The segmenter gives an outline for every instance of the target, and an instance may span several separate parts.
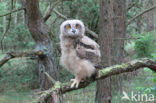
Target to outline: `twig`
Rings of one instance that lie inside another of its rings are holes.
[[[130,24],[136,19],[146,13],[152,10],[156,9],[156,5],[152,7],[147,9],[144,11],[140,13],[134,17],[128,22],[126,26],[128,26]]]
[[[13,11],[5,14],[0,15],[0,17],[6,16],[19,11],[24,10],[24,8],[20,8],[16,10],[11,10]]]
[[[97,39],[98,38],[98,34],[97,34],[91,30],[87,27],[85,27],[86,31],[87,32]]]
[[[49,9],[46,13],[44,17],[43,18],[44,22],[46,22],[49,18],[50,17],[53,10],[62,0],[58,0],[50,6]]]
[[[133,6],[134,8],[135,4],[133,1],[132,4],[131,2],[127,9],[128,12]]]
[[[44,72],[44,73],[53,84],[57,83],[56,82],[55,79],[54,79],[46,72]]]
[[[55,9],[53,10],[55,13],[56,14],[62,18],[62,19],[67,20],[68,18],[64,15],[59,12]]]
[[[141,39],[138,37],[128,37],[124,38],[113,38],[113,40],[132,40],[133,39],[134,40]]]
[[[138,69],[145,67],[147,67],[156,72],[156,61],[146,58],[144,58],[142,59],[135,60],[125,63],[124,63],[120,65],[116,65],[104,68],[98,71],[95,78],[88,78],[90,79],[86,80],[85,81],[80,83],[78,88],[70,88],[71,82],[64,83],[56,82],[53,87],[48,90],[44,91],[42,91],[42,93],[40,97],[39,97],[37,101],[39,101],[36,103],[41,103],[45,100],[50,96],[50,94],[57,93],[59,93],[57,94],[62,93],[62,94],[70,91],[75,90],[82,88],[85,88],[87,86],[91,83],[95,81],[100,79],[104,79],[111,76],[116,75],[123,73],[136,71]],[[41,100],[43,101],[40,101]]]
[[[98,34],[97,34],[91,30],[87,27],[85,27],[86,31],[87,32],[93,36],[93,37],[98,38]],[[63,19],[65,20],[69,19],[67,17],[59,12],[55,9],[53,10],[55,13],[56,14]]]

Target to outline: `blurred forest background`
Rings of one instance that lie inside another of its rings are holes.
[[[109,36],[103,34],[105,33],[114,35],[115,40],[110,39],[115,41],[113,47],[114,47],[113,51],[112,58],[116,58],[117,62],[113,61],[113,63],[109,64],[104,64],[108,62],[102,62],[105,66],[109,66],[118,63],[126,62],[135,59],[139,58],[146,57],[156,60],[156,8],[156,0],[116,0],[96,0],[37,0],[39,3],[39,7],[43,16],[48,12],[49,8],[53,7],[53,10],[50,16],[46,22],[49,31],[48,34],[51,39],[53,43],[53,51],[55,55],[55,61],[54,65],[57,65],[57,69],[59,74],[59,80],[62,82],[70,81],[69,80],[74,77],[62,67],[59,62],[60,53],[59,40],[59,26],[65,19],[69,18],[78,19],[82,20],[89,29],[86,33],[87,35],[99,43],[102,49],[102,56],[107,52],[103,46],[107,46],[100,43],[109,37]],[[35,98],[37,93],[43,85],[40,85],[40,72],[38,62],[34,57],[18,57],[10,60],[2,66],[0,68],[0,103],[29,103]],[[104,92],[111,96],[111,103],[124,103],[126,102],[121,100],[123,90],[130,94],[132,90],[133,91],[143,93],[152,93],[156,95],[156,74],[149,69],[145,68],[134,72],[111,77],[106,80],[95,82],[90,85],[86,88],[70,92],[63,95],[65,103],[94,103],[99,100],[101,94],[97,93],[101,87],[101,83],[105,84],[105,83],[109,84],[109,88],[102,86],[105,90],[100,92]],[[22,9],[25,5],[20,0],[0,0],[0,60],[9,52],[23,52],[32,51],[37,48],[36,45],[36,40],[32,39],[35,37],[30,32],[31,30],[29,26],[31,20],[25,16],[24,10]],[[118,9],[115,8],[111,11],[110,7],[118,4]],[[110,20],[115,20],[114,24],[107,25]],[[107,15],[111,15],[111,19],[108,18]],[[117,50],[120,48],[122,49],[122,55],[121,51]],[[102,98],[98,103],[102,103]],[[133,102],[129,101],[128,103],[135,103],[133,100]],[[121,13],[122,18],[118,17]],[[111,25],[114,25],[113,31]],[[90,30],[94,31],[93,33],[89,31]],[[110,2],[116,2],[111,4]],[[111,14],[113,10],[114,14]],[[102,25],[101,22],[105,22]],[[108,97],[105,94],[104,97]],[[104,103],[110,103],[109,101]],[[114,57],[115,53],[117,56]],[[118,12],[115,14],[116,10]],[[30,0],[26,0],[28,2]]]

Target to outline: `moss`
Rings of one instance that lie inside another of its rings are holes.
[[[128,66],[128,64],[122,64],[121,63],[120,68],[127,68]]]
[[[101,70],[99,70],[99,74],[98,77],[100,77],[110,72],[115,69],[119,69],[117,70],[121,69],[129,67],[128,66],[128,64],[125,64],[124,62],[124,64],[112,66],[113,67],[108,67]]]
[[[98,71],[100,72],[97,74],[99,74],[98,77],[100,77],[107,73],[111,71],[113,69],[110,67],[108,67],[106,68]]]
[[[61,88],[62,83],[58,81],[56,81],[54,87],[55,89],[60,88]]]

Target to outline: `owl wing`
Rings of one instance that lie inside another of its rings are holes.
[[[98,67],[101,61],[100,56],[101,58],[100,48],[99,50],[100,47],[95,41],[86,36],[84,36],[81,40],[80,38],[76,44],[76,51],[78,56],[82,59],[86,59],[90,61],[90,62],[94,64],[95,68],[97,65]]]

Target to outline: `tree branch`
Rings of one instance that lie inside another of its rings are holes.
[[[16,10],[11,10],[13,11],[5,14],[0,15],[0,17],[6,16],[19,11],[24,10],[24,8],[20,8]]]
[[[5,63],[14,58],[25,57],[31,57],[32,58],[37,56],[42,57],[44,56],[44,52],[40,50],[39,51],[33,52],[34,51],[28,52],[11,52],[7,53],[5,57],[3,57],[0,61],[0,67],[4,65]]]
[[[87,27],[85,27],[86,31],[87,32],[91,35],[96,38],[98,38],[98,34],[97,34],[91,30]],[[53,10],[55,13],[56,14],[63,19],[65,20],[69,19],[67,17],[59,12],[55,9]]]
[[[53,10],[62,0],[57,0],[56,2],[51,5],[50,6],[48,10],[43,18],[44,22],[46,22],[49,18],[50,17]]]
[[[132,4],[131,2],[127,8],[127,13],[133,6],[134,8],[135,4],[133,1]]]
[[[60,94],[60,93],[62,94],[70,91],[75,90],[82,88],[84,88],[90,84],[91,83],[95,81],[100,79],[104,79],[111,76],[120,74],[122,73],[131,72],[144,67],[147,67],[156,72],[156,61],[150,60],[152,59],[144,58],[142,59],[134,60],[129,62],[118,65],[116,65],[104,68],[98,71],[95,77],[93,79],[93,77],[88,79],[83,82],[81,82],[78,88],[70,88],[71,82],[63,83],[56,81],[58,82],[55,82],[54,86],[48,90],[44,91],[42,91],[41,96],[40,95],[37,101],[37,103],[41,103],[45,101],[44,100],[50,96],[55,93]]]
[[[50,76],[47,72],[44,72],[44,73],[53,84],[57,83],[56,82],[55,79]]]
[[[90,35],[97,39],[98,38],[98,34],[97,34],[91,30],[87,27],[85,27],[87,33],[88,32],[90,34],[92,34]]]
[[[156,5],[152,7],[147,9],[144,11],[140,13],[131,19],[127,24],[127,26],[130,24],[139,17],[148,12],[152,10],[156,9]]]

